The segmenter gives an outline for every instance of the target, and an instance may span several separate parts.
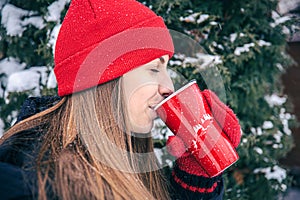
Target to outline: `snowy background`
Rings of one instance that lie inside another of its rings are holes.
[[[31,96],[40,96],[42,87],[53,88],[57,86],[56,80],[53,71],[53,66],[27,66],[26,63],[20,63],[16,58],[8,57],[0,60],[0,79],[2,87],[0,89],[0,98],[4,98],[7,104],[7,97],[9,93],[14,92],[31,91]],[[55,43],[61,23],[60,19],[61,17],[61,13],[65,7],[66,4],[70,2],[70,0],[59,0],[54,2],[48,6],[46,17],[38,16],[36,12],[22,9],[10,4],[6,4],[5,0],[0,0],[1,16],[1,24],[6,30],[7,35],[12,36],[21,37],[25,30],[31,25],[39,29],[43,29],[49,21],[58,24],[49,33],[49,40],[47,45],[52,48],[53,55],[54,55]],[[0,137],[3,133],[4,124],[0,118]],[[11,117],[15,119],[15,116]]]
[[[43,87],[51,89],[57,86],[53,70],[53,66],[29,66],[12,57],[7,57],[0,60],[0,80],[1,84],[0,91],[0,98],[4,98],[6,102],[10,100],[8,98],[9,93],[14,92],[31,91],[31,96],[39,96]],[[46,16],[39,16],[36,12],[19,8],[11,4],[7,4],[5,0],[0,0],[1,16],[1,24],[6,30],[7,35],[21,38],[27,27],[32,26],[38,29],[44,29],[48,22],[52,22],[56,24],[48,33],[49,40],[47,44],[52,50],[53,55],[54,53],[55,43],[59,29],[61,25],[61,13],[70,0],[61,0],[55,1],[47,7],[47,12]],[[287,135],[291,136],[291,132],[288,122],[294,117],[282,107],[280,110],[279,120],[280,120],[283,128],[275,133],[271,141],[265,141],[267,145],[272,145],[273,150],[282,148],[283,143],[282,138]],[[263,173],[268,180],[275,180],[282,185],[280,186],[283,191],[288,187],[282,182],[287,176],[287,171],[275,163],[273,166],[263,167],[257,168],[252,172],[256,174]],[[179,58],[175,61],[171,61],[170,65],[184,65],[187,63],[199,62],[202,58],[203,66],[206,66],[206,63],[211,63],[212,59],[217,65],[223,62],[221,57],[217,55],[201,55],[194,58],[191,57]],[[248,43],[238,46],[234,49],[233,54],[238,57],[246,54],[254,48],[270,47],[274,44],[259,38],[257,41]],[[178,20],[189,23],[193,23],[200,24],[207,20],[211,20],[208,14],[194,12],[189,15],[180,17]],[[265,120],[261,126],[251,128],[251,133],[255,136],[259,137],[267,134],[275,126],[271,120]],[[275,93],[264,97],[270,107],[280,106],[286,103],[288,97]],[[300,0],[281,0],[279,6],[278,11],[283,14],[296,7]],[[272,17],[275,21],[269,25],[275,27],[290,20],[290,16],[282,16],[276,12],[272,12]],[[228,41],[234,43],[239,38],[247,37],[246,33],[241,32],[228,34]],[[254,146],[253,149],[256,154],[262,156],[266,153],[262,146]],[[154,139],[166,139],[158,132],[154,131]],[[247,138],[242,138],[241,147],[248,145],[249,141]],[[0,118],[0,137],[3,133],[4,123]],[[221,50],[224,49],[224,46],[215,42],[213,46]],[[158,120],[155,125],[160,128],[163,124]],[[216,21],[210,21],[210,26],[217,26]],[[14,120],[16,112],[12,112],[10,117]],[[278,64],[277,67],[280,70],[284,70],[282,65]],[[284,33],[289,34],[290,30],[286,29]],[[166,137],[171,134],[167,129]],[[297,35],[291,40],[297,40]],[[163,155],[158,149],[157,153]],[[300,27],[293,27],[296,29]],[[266,163],[270,161],[265,160]]]

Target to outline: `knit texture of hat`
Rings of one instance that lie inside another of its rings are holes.
[[[87,89],[109,81],[121,76],[129,71],[164,55],[172,56],[174,51],[173,42],[168,30],[165,25],[162,18],[158,16],[146,6],[134,0],[72,0],[68,11],[64,19],[56,42],[55,53],[55,66],[54,70],[58,85],[58,95],[63,96]]]

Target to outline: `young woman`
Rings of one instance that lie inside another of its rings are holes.
[[[208,177],[188,151],[177,159],[171,177],[166,177],[159,171],[160,167],[154,154],[150,132],[156,115],[154,108],[157,104],[174,91],[172,82],[167,72],[167,63],[173,53],[172,40],[161,18],[143,5],[133,0],[110,1],[106,0],[73,0],[64,20],[56,43],[55,62],[55,72],[58,84],[58,97],[29,98],[24,104],[19,114],[17,123],[1,137],[0,156],[0,180],[1,184],[0,193],[2,199],[146,199],[222,199],[223,191],[222,175],[212,178]],[[220,110],[225,111],[225,124],[232,124],[231,129],[225,131],[235,147],[239,144],[240,130],[237,119],[231,110],[219,101],[213,93],[207,91],[203,93],[209,104],[217,103]]]

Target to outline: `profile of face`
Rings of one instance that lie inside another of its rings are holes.
[[[152,128],[154,119],[158,116],[154,109],[156,105],[173,92],[174,92],[174,87],[171,79],[167,71],[167,64],[169,60],[169,56],[167,55],[162,56],[162,57],[155,59],[150,62],[143,65],[123,75],[123,84],[125,100],[128,112],[131,131],[138,133],[149,133]]]

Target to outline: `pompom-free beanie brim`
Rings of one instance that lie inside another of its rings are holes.
[[[59,96],[63,96],[84,90],[109,81],[121,76],[129,71],[164,55],[172,56],[174,51],[172,39],[169,32],[164,23],[162,18],[158,16],[152,11],[141,3],[131,0],[121,0],[117,1],[105,0],[73,0],[71,4],[61,27],[56,44],[55,55],[55,66],[54,70],[58,84],[58,92]]]

